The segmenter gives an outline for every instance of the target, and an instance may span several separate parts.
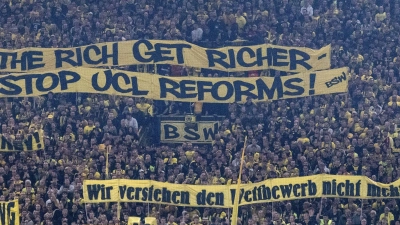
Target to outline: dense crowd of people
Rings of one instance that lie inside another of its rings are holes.
[[[0,0],[0,47],[11,50],[29,47],[70,47],[102,42],[147,39],[185,40],[206,47],[215,47],[233,44],[235,40],[241,40],[248,44],[270,43],[279,45],[318,48],[332,44],[332,68],[349,66],[351,77],[348,93],[255,103],[250,98],[244,103],[205,105],[202,114],[216,114],[227,116],[212,144],[202,146],[191,143],[168,145],[141,145],[139,139],[144,129],[154,125],[154,115],[181,115],[192,112],[189,104],[177,102],[163,102],[115,96],[80,94],[53,94],[32,98],[8,98],[0,100],[1,135],[12,140],[25,138],[34,130],[44,131],[45,148],[39,152],[0,153],[0,201],[19,200],[20,206],[20,220],[22,225],[49,224],[126,224],[128,216],[156,217],[160,224],[230,224],[232,212],[227,209],[195,208],[136,203],[116,204],[85,204],[82,199],[82,184],[85,179],[111,179],[115,178],[146,179],[183,184],[233,184],[237,182],[240,160],[240,151],[244,146],[244,136],[248,138],[242,183],[255,183],[266,179],[303,176],[315,174],[363,175],[380,182],[389,183],[400,178],[400,139],[397,126],[400,122],[399,69],[400,43],[400,0],[269,0],[167,0]],[[371,224],[400,224],[400,203],[398,199],[380,199],[363,200],[322,198],[252,205],[240,208],[238,223],[243,225],[286,224],[332,224],[344,225]],[[220,72],[162,65],[157,72],[167,75],[224,76]],[[285,76],[282,71],[256,71],[256,76]],[[134,65],[123,69],[141,71],[142,66]],[[254,71],[243,74],[236,72],[235,76],[255,76]],[[109,155],[109,169],[105,168],[107,151]]]

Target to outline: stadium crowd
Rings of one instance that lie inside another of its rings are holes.
[[[142,130],[154,124],[154,115],[173,115],[190,113],[190,106],[179,102],[162,102],[113,96],[77,94],[51,94],[35,98],[9,98],[0,100],[1,134],[11,139],[25,138],[33,129],[44,130],[45,150],[34,152],[0,153],[0,201],[19,199],[22,225],[77,224],[126,224],[128,216],[153,216],[159,219],[159,224],[229,224],[231,212],[227,209],[194,208],[134,203],[121,204],[121,215],[117,215],[117,204],[85,204],[82,200],[82,184],[84,179],[110,179],[115,178],[148,179],[181,184],[234,184],[237,180],[240,161],[240,151],[244,145],[244,136],[250,138],[246,150],[245,167],[242,177],[244,183],[253,183],[276,177],[292,177],[320,174],[364,175],[382,183],[389,183],[400,178],[400,139],[397,128],[400,123],[400,99],[399,92],[400,47],[400,0],[247,0],[22,0],[0,0],[0,48],[17,49],[28,47],[69,47],[109,41],[121,41],[145,38],[150,39],[185,40],[206,47],[215,47],[233,44],[235,40],[246,40],[246,44],[272,43],[279,45],[318,48],[332,44],[332,68],[349,66],[351,77],[348,93],[342,94],[308,97],[300,99],[255,103],[249,98],[245,104],[235,103],[218,107],[214,103],[203,109],[203,114],[227,116],[211,146],[200,146],[190,143],[175,145],[140,145],[138,140]],[[400,224],[400,203],[398,199],[378,200],[327,199],[323,198],[263,204],[241,207],[239,214],[239,225],[280,224],[336,224],[340,225],[375,224]],[[162,65],[157,72],[170,75],[225,76],[217,71],[201,70]],[[231,76],[285,76],[282,71],[253,71],[245,74],[236,73]],[[140,72],[142,66],[132,66],[123,69]],[[106,152],[109,152],[109,174],[106,174]]]

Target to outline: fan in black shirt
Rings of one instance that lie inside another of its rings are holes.
[[[144,222],[144,220],[146,216],[144,212],[143,211],[143,207],[140,205],[136,205],[136,208],[132,215],[132,216],[136,217],[140,217],[142,222],[143,220]]]
[[[303,218],[301,222],[299,223],[302,225],[318,225],[318,223],[315,218],[315,216],[310,216],[308,212],[307,212],[303,214]]]

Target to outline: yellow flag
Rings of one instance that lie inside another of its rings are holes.
[[[152,103],[148,109],[148,113],[152,118],[154,116],[153,107]]]
[[[246,147],[247,147],[247,136],[245,137],[244,146],[242,152],[240,167],[238,178],[237,186],[236,191],[234,202],[232,218],[232,225],[237,225],[238,214],[239,208],[239,195],[241,182],[241,178],[243,166],[244,159]]]

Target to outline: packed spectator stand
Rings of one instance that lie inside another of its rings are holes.
[[[188,143],[171,145],[154,144],[154,118],[158,115],[181,115],[193,113],[192,104],[176,102],[163,102],[115,96],[83,94],[54,94],[33,98],[14,98],[0,99],[1,132],[10,136],[27,135],[31,127],[38,126],[45,131],[45,149],[37,152],[0,153],[0,201],[20,200],[20,224],[28,225],[39,224],[126,224],[128,216],[156,217],[160,224],[230,224],[231,212],[227,209],[176,207],[164,205],[133,203],[123,203],[119,211],[116,204],[85,204],[82,199],[82,184],[84,179],[111,179],[115,178],[146,179],[183,184],[234,184],[237,180],[241,149],[244,145],[244,136],[249,137],[242,183],[255,183],[266,179],[303,176],[315,174],[362,175],[385,184],[400,179],[400,139],[397,128],[400,123],[399,68],[400,0],[263,0],[255,1],[233,0],[58,0],[54,1],[34,0],[0,0],[0,47],[5,49],[73,47],[102,42],[146,39],[184,40],[207,48],[268,43],[317,49],[332,44],[332,68],[349,66],[351,75],[348,93],[269,102],[255,103],[250,98],[245,104],[204,104],[201,114],[226,116],[211,146]],[[374,224],[400,224],[399,199],[378,200],[336,199],[323,198],[270,203],[241,207],[238,224],[337,224],[341,225]],[[280,71],[252,71],[244,73],[228,73],[196,68],[185,68],[167,65],[148,66],[133,65],[122,69],[141,72],[148,71],[164,75],[217,77],[280,76],[290,75]],[[106,174],[105,152],[110,152],[110,165]]]

